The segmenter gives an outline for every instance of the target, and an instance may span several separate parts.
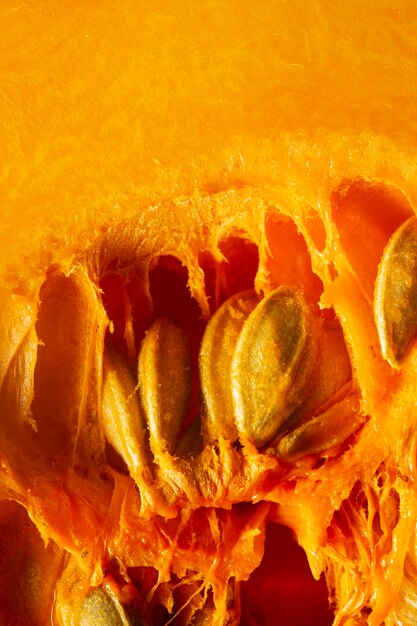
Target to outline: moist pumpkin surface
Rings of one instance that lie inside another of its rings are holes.
[[[261,624],[409,625],[416,623],[416,410],[417,258],[414,61],[416,15],[412,3],[365,2],[348,8],[264,2],[248,8],[236,2],[226,4],[103,2],[100,7],[49,2],[4,5],[1,32],[2,205],[0,264],[0,625]]]

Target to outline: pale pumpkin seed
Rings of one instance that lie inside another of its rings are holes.
[[[172,515],[172,508],[164,501],[163,490],[155,481],[152,454],[149,445],[149,434],[139,399],[139,394],[135,380],[128,366],[116,353],[108,351],[105,355],[105,373],[103,389],[102,412],[102,425],[107,440],[120,455],[128,467],[131,476],[139,489],[141,497],[141,506],[145,512],[158,510],[162,515]]]
[[[106,591],[102,588],[97,588],[91,590],[83,602],[80,613],[79,626],[146,626],[145,621],[137,616],[133,610],[129,611],[123,606],[115,595]]]
[[[108,441],[124,460],[136,482],[141,483],[143,474],[148,472],[149,456],[145,434],[146,428],[135,388],[135,381],[126,363],[115,353],[110,351],[105,353],[104,368],[104,377],[102,407],[102,422],[105,435]]]
[[[123,626],[128,624],[121,615],[112,598],[100,587],[91,591],[85,599],[81,609],[79,622],[80,626]]]
[[[234,295],[224,302],[209,321],[203,337],[199,356],[200,378],[205,408],[203,416],[203,433],[210,442],[221,436],[231,441],[237,439],[238,435],[234,419],[233,402],[230,381],[230,373],[231,363],[237,339],[248,316],[259,302],[259,296],[253,291],[246,291]]]
[[[264,445],[272,438],[301,403],[306,394],[315,359],[314,338],[312,316],[300,290],[288,287],[280,287],[267,296],[248,317],[238,338],[231,366],[232,393],[236,423],[241,434],[259,447]]]
[[[402,224],[391,238],[384,252],[379,268],[375,290],[375,318],[383,356],[393,368],[399,369],[409,349],[417,337],[417,218],[414,216]]]
[[[322,413],[308,420],[283,437],[277,447],[278,456],[286,461],[293,461],[305,455],[319,453],[331,447],[342,443],[357,430],[364,420],[364,416],[360,412],[360,401],[358,395],[351,395],[335,404]]]
[[[174,453],[178,441],[178,437],[187,414],[192,384],[192,372],[191,351],[188,338],[182,328],[173,320],[162,316],[156,320],[147,332],[142,344],[139,356],[138,374],[140,395],[150,434],[150,441],[152,449],[156,455],[165,452]]]

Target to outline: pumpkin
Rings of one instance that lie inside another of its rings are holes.
[[[415,456],[417,203],[415,174],[414,37],[416,18],[413,3],[367,2],[339,8],[320,1],[315,7],[262,0],[253,5],[181,2],[69,4],[45,1],[4,8],[1,36],[3,92],[2,214],[0,260],[0,624],[38,626],[50,621],[61,626],[156,624],[319,624],[389,626],[414,623],[417,590]]]

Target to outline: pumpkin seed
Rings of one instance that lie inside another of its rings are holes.
[[[262,446],[272,438],[301,403],[306,394],[315,359],[314,339],[312,331],[312,316],[301,292],[295,288],[279,287],[265,298],[248,317],[238,338],[231,366],[232,393],[236,422],[240,433],[258,446]]]
[[[79,622],[80,626],[122,626],[127,623],[122,617],[116,607],[112,599],[103,589],[98,588],[91,591],[83,602]]]
[[[169,318],[161,317],[156,320],[146,334],[142,344],[139,356],[138,374],[141,399],[150,432],[150,443],[155,455],[166,451],[173,454],[177,445],[179,433],[187,413],[192,383],[192,373],[191,352],[188,338],[180,326]]]
[[[294,416],[295,423],[299,423],[326,410],[332,405],[346,396],[346,387],[352,379],[352,371],[349,353],[347,349],[342,328],[337,320],[324,320],[322,325],[318,323],[315,335],[318,346],[318,357],[315,372],[315,382],[314,386],[304,399]]]
[[[325,411],[302,424],[286,435],[281,439],[277,447],[277,451],[280,458],[286,461],[293,461],[304,455],[319,453],[331,447],[342,443],[357,430],[364,420],[360,412],[359,396],[355,394],[347,397],[340,402],[335,404]]]
[[[124,460],[136,482],[141,483],[141,476],[147,472],[149,457],[145,436],[146,428],[135,391],[135,381],[128,367],[120,357],[115,352],[106,352],[104,364],[105,372],[103,389],[102,412],[102,420],[104,432],[108,441]]]
[[[232,394],[230,383],[230,371],[232,358],[238,337],[247,317],[259,302],[259,298],[254,291],[246,291],[234,295],[224,302],[209,321],[203,337],[199,356],[200,378],[205,407],[203,418],[203,434],[211,441],[221,436],[231,441],[237,440],[238,435],[234,418]]]
[[[9,365],[3,382],[0,386],[0,413],[2,416],[0,428],[6,432],[10,432],[16,439],[16,430],[17,422],[21,428],[25,423],[30,425],[36,432],[36,423],[33,419],[31,409],[34,392],[34,371],[36,362],[38,342],[34,328],[31,328],[23,339]],[[17,380],[21,381],[20,385],[15,384]]]
[[[0,300],[1,304],[0,311],[0,387],[14,356],[35,322],[35,314],[31,306],[24,297],[16,295],[11,295],[0,286]]]
[[[96,293],[89,279],[82,270],[77,268],[67,275],[58,271],[47,278],[40,291],[40,308],[36,325],[36,332],[39,339],[34,377],[34,397],[31,407],[37,430],[36,443],[45,455],[51,458],[63,468],[74,461],[84,443],[86,415],[89,400],[94,394],[91,384],[94,368],[94,356],[99,334],[100,322],[97,311],[97,298]]]
[[[379,268],[375,289],[375,318],[383,356],[393,368],[399,369],[405,358],[410,347],[417,337],[417,218],[414,216],[402,224],[391,238],[384,252]]]
[[[81,609],[79,623],[80,626],[146,626],[146,623],[132,611],[127,611],[115,595],[106,591],[102,588],[97,588],[91,590],[83,602]]]

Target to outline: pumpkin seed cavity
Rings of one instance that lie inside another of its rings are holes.
[[[384,252],[379,268],[375,289],[375,318],[383,356],[393,368],[399,370],[417,336],[417,218],[414,216],[402,224],[392,236]]]

